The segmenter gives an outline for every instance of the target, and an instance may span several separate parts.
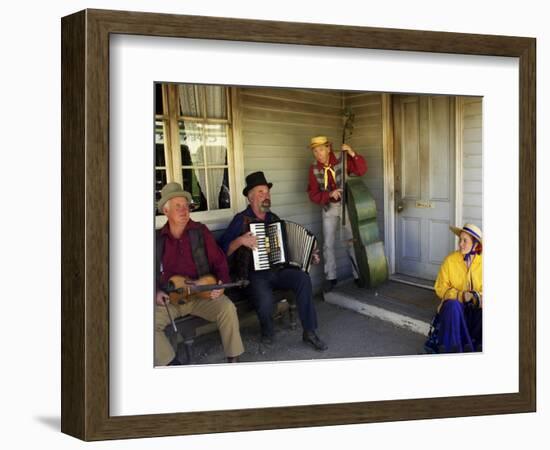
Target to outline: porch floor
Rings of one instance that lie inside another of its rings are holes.
[[[435,311],[438,302],[432,290],[404,284],[393,281],[389,281],[375,289],[358,289],[351,280],[339,283],[332,292],[315,297],[319,325],[319,335],[330,346],[326,352],[318,352],[302,342],[301,337],[302,332],[299,322],[296,330],[290,329],[285,318],[275,323],[276,334],[274,344],[268,347],[262,345],[259,339],[260,329],[254,313],[252,319],[241,321],[241,334],[245,347],[245,353],[239,358],[242,363],[337,358],[419,355],[424,353],[423,346],[430,321]],[[214,333],[198,338],[195,347],[195,364],[224,363],[225,359],[218,333]]]

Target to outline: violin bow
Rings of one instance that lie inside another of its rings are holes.
[[[162,303],[164,303],[167,313],[171,323],[173,329],[176,334],[178,331],[174,321],[168,307],[169,300],[166,300]]]

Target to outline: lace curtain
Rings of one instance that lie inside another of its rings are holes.
[[[185,140],[181,143],[188,146],[192,167],[200,188],[208,203],[208,209],[216,209],[228,207],[227,200],[222,200],[228,197],[228,191],[227,180],[223,180],[227,169],[221,168],[211,168],[211,166],[227,166],[227,132],[225,123],[212,123],[187,121],[183,124]],[[179,85],[179,91],[181,114],[185,116],[214,119],[227,119],[226,91],[225,87],[213,86]]]

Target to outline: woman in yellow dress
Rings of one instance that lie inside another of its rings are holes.
[[[426,351],[433,353],[462,352],[481,351],[482,345],[482,232],[476,225],[466,224],[462,228],[450,227],[451,231],[459,237],[458,250],[453,252],[446,257],[441,266],[434,286],[436,294],[441,300],[437,313],[434,318],[428,339],[425,346]]]

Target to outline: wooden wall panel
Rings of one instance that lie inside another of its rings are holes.
[[[474,223],[483,229],[482,216],[482,198],[483,194],[482,187],[482,178],[483,174],[482,159],[482,99],[478,97],[464,98],[464,115],[463,119],[464,123],[463,140],[464,145],[463,150],[463,220],[464,223]]]

